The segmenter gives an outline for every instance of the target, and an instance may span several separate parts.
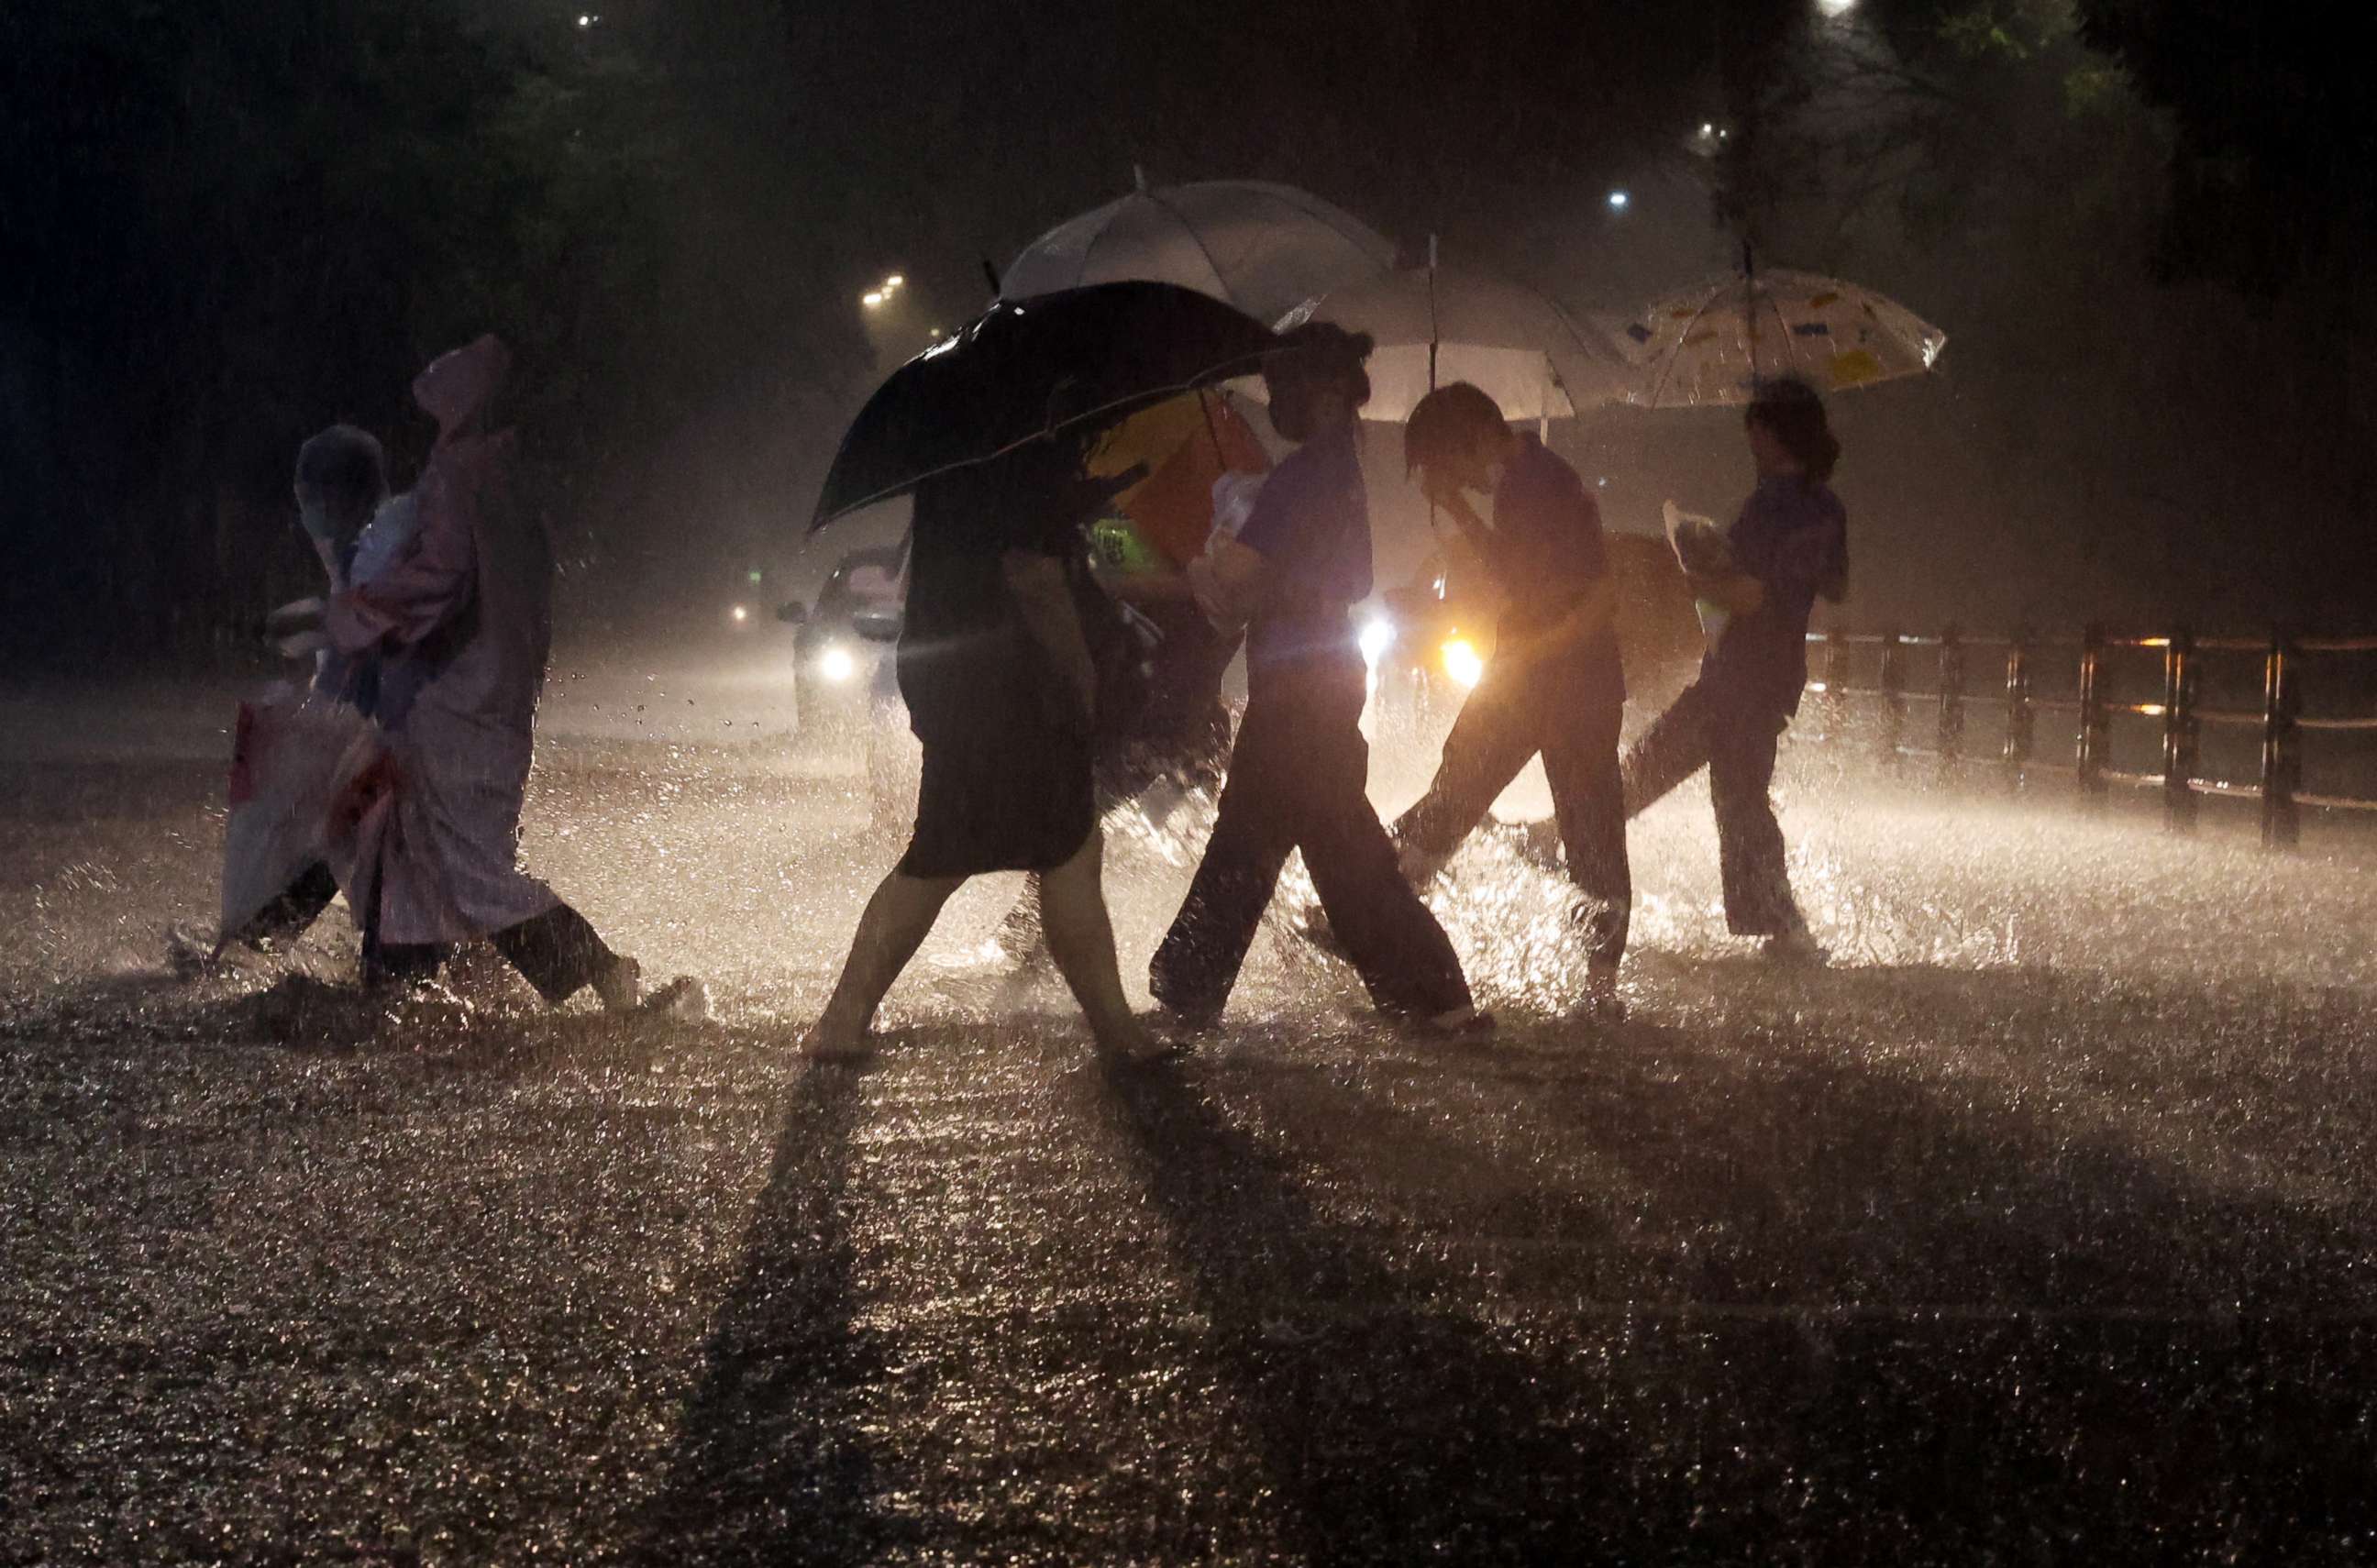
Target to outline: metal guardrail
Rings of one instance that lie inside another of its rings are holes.
[[[2092,625],[2078,641],[2076,696],[2065,700],[2032,694],[2033,664],[2041,649],[2070,650],[2075,644],[2018,637],[1967,639],[1953,626],[1935,637],[1881,633],[1810,633],[1807,642],[1822,652],[1820,677],[1810,688],[1827,697],[1869,696],[1881,700],[1880,753],[1892,767],[1905,758],[1928,758],[1953,771],[1964,762],[1966,710],[1976,703],[2001,702],[2006,724],[2000,760],[2009,789],[2019,790],[2037,772],[2070,774],[2083,798],[2102,796],[2112,784],[2162,791],[2167,827],[2179,832],[2193,829],[2200,796],[2258,799],[2264,846],[2287,849],[2299,843],[2302,808],[2377,811],[2377,798],[2303,792],[2301,746],[2306,732],[2377,732],[2377,716],[2305,718],[2301,714],[2299,666],[2307,653],[2377,653],[2377,636],[2341,638],[2196,638],[2183,628],[2162,636],[2112,637]],[[2264,701],[2258,710],[2204,708],[2198,699],[2200,664],[2206,654],[2253,654],[2262,660]],[[2260,728],[2260,774],[2252,784],[2204,778],[2199,772],[2199,738],[2204,725]],[[2104,658],[2112,651],[2160,652],[2163,667],[2161,701],[2114,703],[2105,697]],[[2117,713],[2161,719],[2161,771],[2151,774],[2118,771],[2108,766],[2110,722]],[[2037,718],[2042,712],[2074,716],[2073,759],[2067,764],[2036,755]],[[1981,696],[1970,688],[1967,654],[1976,648],[2004,650],[2002,690]],[[1842,679],[1845,649],[1878,648],[1879,677],[1872,686],[1851,686]],[[1911,700],[1936,700],[1938,713],[1933,745],[1908,744],[1905,728]],[[1909,655],[1935,660],[1936,692],[1910,694],[1906,678]]]

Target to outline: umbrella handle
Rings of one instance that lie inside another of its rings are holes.
[[[1751,388],[1754,396],[1761,376],[1759,363],[1759,340],[1755,301],[1755,267],[1751,243],[1745,234],[1742,244],[1742,262],[1745,283],[1745,305],[1744,319],[1747,329]]]
[[[1428,243],[1428,260],[1427,272],[1427,296],[1430,322],[1430,337],[1428,346],[1428,391],[1437,390],[1440,335],[1436,295],[1436,276],[1438,265],[1438,235],[1430,233]]]
[[[1227,454],[1223,445],[1212,413],[1207,391],[1201,388],[1197,390],[1196,395],[1200,413],[1215,455],[1217,465],[1225,471],[1228,467]]]

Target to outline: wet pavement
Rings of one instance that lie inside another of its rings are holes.
[[[1557,888],[1499,840],[1468,854],[1438,898],[1501,1036],[1449,1049],[1383,1028],[1345,974],[1268,932],[1223,1030],[1179,1065],[1119,1074],[1095,1067],[1061,997],[1015,985],[985,945],[1012,884],[970,888],[887,1010],[882,1050],[859,1068],[805,1068],[788,1054],[891,846],[870,835],[849,760],[786,748],[728,687],[653,679],[642,724],[617,676],[561,694],[529,814],[529,858],[651,969],[702,973],[721,1004],[708,1024],[547,1012],[484,954],[463,962],[449,990],[376,1002],[346,987],[353,943],[337,910],[292,955],[189,981],[161,966],[161,927],[209,918],[220,832],[219,693],[126,697],[102,724],[53,692],[0,698],[0,1562],[2361,1562],[2377,1561],[2376,858],[2363,841],[2320,830],[2300,859],[2265,860],[2226,819],[2182,844],[2141,820],[1854,787],[1803,752],[1779,787],[1801,891],[1838,966],[1776,973],[1723,937],[1704,792],[1678,796],[1639,823],[1631,1020],[1613,1028],[1564,1017],[1575,968]],[[1109,859],[1127,973],[1142,961],[1186,881],[1194,811],[1160,829],[1118,824]],[[1388,754],[1380,799],[1407,799],[1428,759]]]

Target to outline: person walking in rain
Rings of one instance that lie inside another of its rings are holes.
[[[293,488],[301,528],[324,568],[326,597],[352,587],[358,545],[388,499],[384,449],[376,437],[341,423],[310,437],[299,449]],[[303,866],[276,896],[234,928],[219,932],[214,953],[234,943],[261,949],[299,937],[328,906],[340,892],[336,876],[327,861],[317,859]],[[346,703],[368,714],[376,684],[376,660],[344,656],[323,644],[315,649],[315,670],[308,686],[316,700]],[[199,954],[199,944],[175,935],[176,963],[196,964],[212,960]],[[303,601],[307,612],[317,615],[322,600]]]
[[[543,526],[515,505],[509,490],[516,439],[494,416],[511,364],[507,347],[492,334],[438,358],[414,380],[414,400],[438,422],[439,435],[414,494],[416,532],[402,554],[372,578],[331,597],[322,618],[329,646],[345,656],[379,656],[387,681],[400,681],[410,695],[382,765],[366,774],[385,786],[356,802],[346,892],[363,913],[367,974],[384,982],[430,976],[455,945],[488,939],[553,1006],[591,987],[607,1009],[631,1008],[640,1000],[640,965],[613,952],[583,916],[518,866],[519,820],[532,758],[534,720],[550,654],[552,555]],[[681,979],[650,1000],[685,1013],[699,1010],[699,986]]]
[[[1219,1018],[1290,851],[1300,848],[1330,921],[1374,1000],[1384,1012],[1447,1032],[1491,1027],[1475,1007],[1449,938],[1399,874],[1394,851],[1366,796],[1368,748],[1359,728],[1367,675],[1348,611],[1372,590],[1371,533],[1359,460],[1357,411],[1368,399],[1369,337],[1320,322],[1286,332],[1263,369],[1273,425],[1298,448],[1272,472],[1236,538],[1192,568],[1204,598],[1248,622],[1248,701],[1236,739],[1212,837],[1184,904],[1150,964],[1155,999],[1193,1025]]]
[[[1059,435],[1031,441],[997,457],[926,477],[914,492],[906,604],[896,657],[899,684],[924,753],[916,819],[910,844],[867,904],[833,994],[802,1048],[806,1056],[833,1059],[860,1055],[883,997],[922,943],[950,896],[970,877],[1008,869],[1034,873],[1039,884],[1039,919],[1050,954],[1084,1012],[1100,1050],[1121,1059],[1141,1059],[1167,1048],[1132,1014],[1122,988],[1101,882],[1102,844],[1093,778],[1098,679],[1073,574],[1087,571],[1082,529],[1101,509],[1111,486],[1081,478],[1080,438]]]
[[[1493,399],[1472,384],[1455,383],[1431,391],[1414,407],[1405,425],[1405,460],[1432,503],[1450,515],[1505,595],[1492,662],[1465,702],[1443,747],[1440,765],[1426,795],[1396,821],[1393,832],[1404,877],[1416,888],[1434,877],[1532,757],[1542,755],[1570,876],[1583,894],[1576,914],[1589,939],[1586,1001],[1598,1013],[1620,1010],[1616,982],[1627,941],[1632,898],[1618,754],[1626,690],[1615,627],[1616,593],[1596,503],[1574,470],[1532,433],[1512,433]],[[1473,489],[1493,496],[1492,527],[1480,520],[1466,497]]]
[[[1807,677],[1805,638],[1815,598],[1839,599],[1846,588],[1846,512],[1828,484],[1841,452],[1817,393],[1803,382],[1786,378],[1763,385],[1745,413],[1745,430],[1758,481],[1729,532],[1730,569],[1692,577],[1694,593],[1726,611],[1728,620],[1704,656],[1700,675],[1630,748],[1622,766],[1629,816],[1641,812],[1704,765],[1709,773],[1728,929],[1737,936],[1760,938],[1772,957],[1821,964],[1825,955],[1806,925],[1789,885],[1785,843],[1769,796],[1779,738],[1797,712]]]

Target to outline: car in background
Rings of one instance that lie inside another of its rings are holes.
[[[1466,583],[1439,557],[1432,557],[1407,585],[1384,592],[1381,606],[1367,612],[1357,633],[1369,671],[1379,734],[1431,735],[1446,729],[1494,656],[1499,601],[1481,584]],[[1703,640],[1687,590],[1664,538],[1613,531],[1606,535],[1608,561],[1618,588],[1617,626],[1628,682],[1639,712],[1656,712],[1692,676]]]
[[[889,666],[885,644],[861,630],[858,620],[889,606],[892,616],[890,638],[896,639],[904,546],[883,546],[854,550],[836,564],[808,605],[794,600],[778,608],[778,618],[794,627],[794,670],[800,734],[809,741],[845,741],[860,738],[868,723],[878,666]]]

